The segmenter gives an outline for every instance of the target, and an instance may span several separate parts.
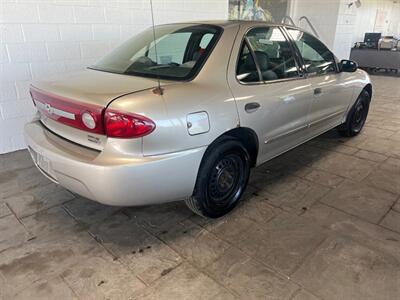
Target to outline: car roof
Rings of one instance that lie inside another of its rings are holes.
[[[223,28],[228,27],[245,25],[243,26],[251,27],[259,25],[281,26],[283,26],[292,28],[296,28],[303,31],[304,30],[300,28],[292,25],[280,23],[268,22],[264,21],[244,20],[196,20],[198,21],[194,21],[178,22],[173,24],[200,24],[213,25],[218,26]]]

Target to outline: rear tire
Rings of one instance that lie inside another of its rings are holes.
[[[347,137],[352,137],[358,135],[362,130],[365,124],[368,115],[370,102],[371,98],[369,94],[366,90],[363,90],[355,103],[347,115],[346,122],[338,127],[338,130],[341,135]]]
[[[202,216],[210,218],[218,218],[230,212],[238,203],[247,185],[250,169],[250,157],[245,147],[237,140],[233,138],[227,137],[210,146],[207,150],[202,161],[199,171],[193,195],[185,201],[188,207],[195,213]]]

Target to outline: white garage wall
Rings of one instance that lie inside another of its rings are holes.
[[[297,25],[301,27],[310,31],[310,29],[304,20],[300,25],[298,22],[299,18],[303,16],[307,16],[313,25],[316,29],[321,39],[329,48],[333,49],[334,45],[339,8],[341,0],[292,0],[291,4],[290,13],[291,16]]]
[[[356,18],[358,10],[355,5],[349,6],[349,0],[340,0],[339,10],[338,14],[338,18],[336,28],[333,50],[339,59],[349,59],[351,49],[353,45],[353,37],[355,29]]]
[[[361,7],[357,8],[355,4],[350,6],[348,5],[356,0],[292,0],[291,5],[290,13],[297,24],[298,18],[304,15],[309,18],[318,32],[321,38],[334,52],[340,59],[348,59],[350,55],[350,51],[355,42],[363,41],[365,32],[381,32],[385,35],[394,35],[400,37],[400,0],[361,0]],[[384,24],[380,27],[376,25],[376,17],[378,11],[382,12],[385,16]],[[301,27],[308,29],[307,25],[304,22]]]
[[[92,63],[121,42],[151,25],[150,0],[15,0],[0,0],[0,36],[1,40],[0,49],[0,154],[26,147],[23,138],[23,125],[32,118],[34,111],[28,92],[29,85],[32,80],[37,80],[82,69]],[[228,0],[153,0],[156,23],[167,23],[179,21],[209,19],[226,19],[228,14]]]
[[[357,10],[356,27],[353,38],[353,42],[359,42],[364,40],[364,34],[367,32],[380,32],[384,35],[393,35],[400,38],[400,0],[364,0],[361,7]],[[379,26],[376,22],[377,13],[378,11],[382,12],[386,17],[383,26]]]
[[[355,21],[355,7],[348,8],[349,0],[292,0],[291,5],[290,13],[297,25],[307,30],[311,31],[307,24],[303,21],[302,23],[298,23],[299,18],[303,16],[307,16],[317,31],[321,40],[335,53],[339,59],[349,58]]]
[[[348,4],[352,1],[346,0],[340,0],[339,12],[335,35],[334,46],[334,50],[338,57],[344,59],[349,58],[351,49],[354,45],[355,42],[359,42],[364,40],[364,34],[367,32],[380,32],[384,35],[392,35],[400,37],[400,0],[361,0],[361,5],[358,9],[355,5],[348,7]],[[383,24],[379,27],[376,21],[378,12],[382,12],[385,17]]]

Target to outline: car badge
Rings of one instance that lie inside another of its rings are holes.
[[[49,105],[51,104],[45,104],[45,109],[50,115],[53,114],[53,110],[54,112],[53,108]]]

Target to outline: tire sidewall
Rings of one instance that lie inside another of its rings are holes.
[[[363,90],[351,108],[347,116],[346,121],[346,122],[338,127],[340,134],[346,137],[352,137],[358,135],[362,130],[365,125],[366,120],[369,112],[369,109],[371,98],[369,94],[366,90]],[[361,102],[362,102],[366,109],[365,116],[363,123],[363,124],[359,130],[354,130],[353,123],[355,116],[356,106]]]
[[[196,198],[200,210],[204,216],[212,218],[218,218],[230,212],[238,203],[247,185],[250,172],[250,158],[248,153],[244,146],[238,140],[228,138],[220,141],[216,144],[211,146],[206,152],[202,161],[199,171],[193,196]],[[241,190],[236,193],[233,201],[227,206],[223,208],[218,208],[210,206],[208,197],[209,179],[212,171],[217,162],[229,154],[234,154],[238,155],[242,158],[243,168],[243,174],[241,174],[237,186],[240,186]]]
[[[369,94],[368,92],[364,90],[360,95],[357,100],[352,109],[352,112],[349,121],[349,130],[351,135],[356,135],[360,133],[365,125],[369,110],[370,98]],[[355,130],[353,126],[353,120],[354,122],[356,108],[359,103],[362,103],[364,107],[365,111],[365,116],[363,119],[363,123],[360,129],[359,130]]]

